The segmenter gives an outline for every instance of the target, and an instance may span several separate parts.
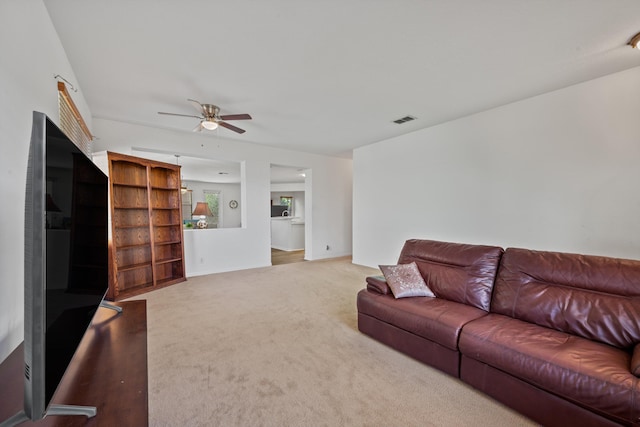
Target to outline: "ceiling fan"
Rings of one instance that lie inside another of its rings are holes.
[[[165,112],[158,112],[158,114],[197,118],[201,120],[197,127],[192,130],[199,133],[202,129],[213,130],[220,126],[241,134],[245,132],[244,130],[225,122],[231,120],[248,120],[253,118],[248,114],[243,114],[219,115],[220,108],[218,106],[211,104],[203,104],[198,101],[192,99],[188,99],[200,114],[199,116],[195,115],[191,115]]]

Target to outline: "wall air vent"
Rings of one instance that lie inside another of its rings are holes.
[[[416,119],[416,117],[408,115],[402,118],[392,121],[397,124],[402,124]]]

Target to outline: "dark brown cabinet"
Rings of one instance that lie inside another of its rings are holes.
[[[116,153],[108,153],[110,185],[112,234],[110,243],[112,260],[112,272],[107,299],[118,300],[180,282],[185,280],[184,258],[180,188],[180,166]]]

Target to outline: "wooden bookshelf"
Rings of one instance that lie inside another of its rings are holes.
[[[111,235],[112,277],[107,298],[111,300],[119,300],[183,281],[185,277],[180,186],[180,166],[116,153],[108,152],[110,182],[112,237]]]

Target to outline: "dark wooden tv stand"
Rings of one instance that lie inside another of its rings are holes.
[[[35,423],[28,421],[19,426],[148,426],[147,328],[146,317],[146,300],[119,302],[114,304],[123,308],[123,312],[119,314],[112,310],[101,307],[84,337],[63,378],[53,398],[51,403],[71,405],[93,406],[97,408],[97,416],[90,418],[79,416],[49,416]],[[24,366],[23,343],[0,365],[0,423],[22,410],[24,389],[23,376]]]

